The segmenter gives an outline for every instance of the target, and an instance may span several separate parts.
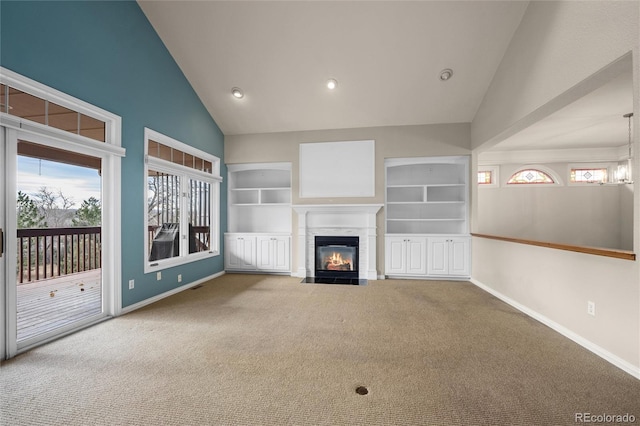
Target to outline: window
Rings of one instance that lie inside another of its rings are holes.
[[[107,137],[106,132],[106,120],[94,117],[81,112],[69,103],[70,108],[51,101],[44,96],[40,97],[18,89],[10,85],[2,84],[0,88],[0,111],[10,115],[79,135],[101,142],[105,142]]]
[[[149,129],[145,129],[145,149],[147,153],[147,161],[145,177],[147,198],[146,202],[147,228],[145,239],[146,258],[145,273],[217,255],[219,254],[219,204],[220,160],[216,157],[201,151]]]
[[[571,167],[570,172],[570,176],[569,183],[607,183],[608,169],[607,167]]]
[[[478,174],[478,183],[481,184],[489,184],[493,183],[492,172],[490,171],[479,171]]]
[[[479,166],[477,174],[477,182],[480,187],[498,187],[498,166]]]
[[[515,184],[553,184],[557,182],[547,173],[543,171],[536,169],[530,168],[532,169],[524,169],[517,172],[512,175],[506,183],[510,185]]]

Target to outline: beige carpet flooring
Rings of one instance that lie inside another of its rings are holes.
[[[370,281],[368,286],[300,284],[298,278],[228,274],[193,290],[185,291],[136,311],[63,338],[2,363],[0,371],[0,423],[4,425],[472,425],[574,425],[577,413],[633,415],[640,424],[640,381],[469,283],[401,280]],[[365,386],[370,393],[361,396],[354,391],[359,386]]]

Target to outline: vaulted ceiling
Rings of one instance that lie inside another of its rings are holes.
[[[140,6],[210,113],[225,135],[420,124],[472,122],[477,111],[528,4],[523,1],[190,1],[139,1]],[[501,150],[544,148],[565,148],[624,145],[627,133],[621,116],[632,109],[632,76],[629,72],[575,104],[562,110],[495,147]],[[439,78],[441,71],[447,68],[453,69],[453,76],[445,82]],[[230,92],[235,86],[242,89],[245,98],[235,99]],[[338,80],[337,89],[329,90],[325,83],[331,78]]]
[[[527,1],[434,1],[418,2],[316,1],[282,2],[260,1],[139,1],[140,6],[223,132],[228,135],[254,133],[440,123],[471,122],[527,6]],[[446,68],[453,69],[453,77],[445,82],[439,80],[440,71]],[[240,87],[246,96],[242,99],[234,99],[230,92],[233,87]],[[332,91],[325,86],[329,78],[337,79],[338,87]]]

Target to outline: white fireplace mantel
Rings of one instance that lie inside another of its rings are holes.
[[[377,221],[375,216],[383,204],[313,204],[311,205],[296,205],[292,206],[298,215],[298,267],[297,276],[302,278],[314,276],[315,236],[319,235],[346,236],[359,236],[359,279],[377,279],[376,251]]]

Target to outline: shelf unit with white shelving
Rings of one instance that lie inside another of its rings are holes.
[[[228,165],[228,231],[225,235],[225,269],[230,271],[290,273],[290,247],[292,220],[291,197],[291,163],[253,163]]]
[[[432,158],[390,159],[385,161],[386,177],[386,234],[468,234],[468,157],[434,157]]]
[[[465,156],[445,157],[399,158],[385,160],[385,239],[386,275],[438,277],[468,276],[470,263],[470,253],[468,185],[469,179],[469,157]],[[446,241],[446,247],[452,246],[457,250],[435,251],[441,246],[434,244],[441,240]],[[448,268],[443,272],[432,266],[441,264],[456,265],[456,269]],[[413,244],[412,250],[407,249],[409,243]],[[462,263],[462,269],[457,268]]]
[[[229,232],[263,232],[291,233],[291,163],[256,163],[254,164],[236,164],[228,166],[228,226]]]

